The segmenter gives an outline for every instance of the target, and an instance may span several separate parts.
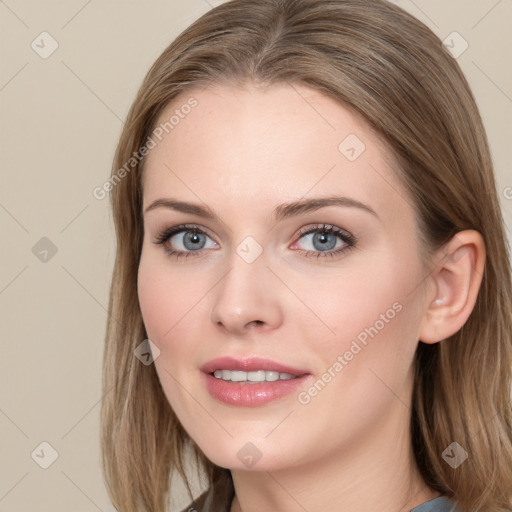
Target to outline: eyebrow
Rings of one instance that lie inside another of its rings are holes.
[[[276,221],[281,221],[294,216],[305,213],[315,211],[319,209],[332,206],[351,207],[360,209],[369,213],[379,219],[378,214],[369,206],[352,198],[339,196],[331,196],[329,197],[315,198],[305,199],[279,205],[273,211],[272,218]],[[163,207],[177,211],[194,215],[208,219],[220,220],[218,216],[207,206],[185,202],[171,198],[161,198],[154,201],[145,209],[144,213]]]

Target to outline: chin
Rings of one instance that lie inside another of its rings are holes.
[[[281,445],[277,447],[269,440],[244,435],[244,436],[226,439],[226,443],[220,444],[218,439],[204,443],[196,443],[207,458],[216,465],[231,470],[254,471],[275,471],[293,466],[297,464],[297,450],[296,446],[301,443],[292,443],[289,447]]]

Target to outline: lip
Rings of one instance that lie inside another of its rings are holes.
[[[258,357],[252,357],[244,359],[238,359],[231,357],[221,357],[212,360],[203,365],[200,369],[204,372],[210,374],[219,369],[231,370],[250,371],[264,370],[267,371],[277,371],[281,373],[287,373],[296,376],[301,376],[308,373],[307,371],[291,367],[272,360]]]
[[[242,407],[258,407],[279,399],[297,390],[313,377],[305,370],[295,368],[269,359],[254,357],[243,359],[238,359],[231,357],[221,357],[208,362],[201,367],[201,376],[210,395],[221,402],[231,405]],[[249,371],[263,370],[268,371],[276,371],[282,373],[288,373],[297,377],[293,379],[259,383],[235,382],[224,381],[213,376],[213,372],[219,369]]]

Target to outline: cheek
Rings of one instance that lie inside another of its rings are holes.
[[[296,288],[306,304],[338,335],[357,334],[350,329],[363,329],[375,323],[390,308],[389,316],[394,317],[393,304],[398,302],[404,306],[416,298],[411,292],[419,282],[422,274],[419,266],[409,263],[406,267],[391,253],[358,259],[353,258],[350,268],[343,268],[338,272],[304,274],[306,278],[296,284]]]
[[[187,401],[178,383],[184,383],[198,374],[198,368],[201,363],[205,347],[204,340],[208,338],[203,331],[209,319],[208,301],[206,295],[213,284],[205,278],[204,273],[185,271],[180,265],[172,264],[161,255],[151,251],[143,252],[138,271],[138,295],[141,313],[148,338],[160,349],[160,355],[155,361],[155,366],[165,392],[173,408],[178,412]]]
[[[317,311],[323,322],[333,330],[334,335],[324,328],[325,336],[318,337],[318,325],[307,333],[310,351],[313,346],[316,359],[317,380],[299,396],[300,411],[312,430],[324,431],[327,423],[334,439],[338,431],[343,430],[347,439],[359,439],[362,429],[375,424],[391,408],[409,403],[411,369],[417,344],[417,334],[421,311],[418,305],[418,295],[411,292],[421,272],[419,267],[401,265],[390,256],[366,265],[364,271],[352,267],[350,272],[317,286],[309,297],[311,309]]]
[[[138,297],[141,311],[145,327],[149,338],[155,341],[161,340],[166,331],[172,326],[172,312],[175,311],[175,302],[174,295],[166,292],[169,284],[164,273],[161,272],[158,264],[151,264],[147,258],[142,257],[141,260],[138,273]]]
[[[190,327],[191,316],[198,308],[199,283],[188,280],[179,271],[173,270],[156,255],[146,255],[142,254],[138,272],[138,297],[143,320],[148,338],[160,349],[160,355],[155,361],[155,368],[170,405],[180,418],[193,417],[197,412],[182,391],[180,383],[186,382],[188,376],[197,372],[196,360],[199,348],[192,342],[193,338]]]
[[[194,281],[190,276],[171,267],[161,256],[149,254],[145,256],[143,251],[138,272],[138,296],[141,311],[148,336],[157,342],[164,343],[171,338],[173,333],[182,324],[191,308],[198,302],[204,287],[198,280]]]
[[[323,323],[321,341],[317,346],[323,365],[327,368],[334,363],[339,355],[346,355],[347,364],[363,378],[368,378],[368,368],[372,367],[381,371],[391,379],[403,377],[407,372],[417,345],[417,338],[421,316],[419,294],[411,292],[421,280],[422,273],[418,262],[413,259],[408,259],[408,265],[403,265],[404,259],[390,253],[361,263],[361,268],[356,265],[352,266],[349,272],[338,273],[325,280],[317,280],[315,286],[309,283],[308,305],[316,312]],[[352,378],[351,383],[361,382]],[[310,339],[315,335],[311,332]]]

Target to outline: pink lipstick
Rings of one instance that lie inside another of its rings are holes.
[[[283,397],[297,390],[307,382],[312,375],[306,370],[296,368],[268,359],[253,357],[245,359],[238,359],[230,357],[222,357],[210,361],[201,367],[202,377],[209,392],[214,398],[226,404],[244,407],[255,407],[263,405]]]

